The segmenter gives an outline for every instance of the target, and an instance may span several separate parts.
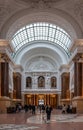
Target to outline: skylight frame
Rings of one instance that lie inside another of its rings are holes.
[[[14,47],[15,53],[20,49],[23,45],[32,43],[33,42],[34,44],[34,41],[48,41],[54,43],[52,44],[56,44],[63,48],[67,55],[69,56],[70,54],[69,49],[71,45],[71,38],[69,34],[63,29],[56,25],[48,23],[42,22],[36,22],[38,23],[33,23],[25,26],[17,31],[13,36],[12,39],[12,43]]]

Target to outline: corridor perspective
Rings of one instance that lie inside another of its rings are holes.
[[[0,130],[29,130],[33,129],[38,130],[79,130],[83,128],[83,0],[0,0]]]

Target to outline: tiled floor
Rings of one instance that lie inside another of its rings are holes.
[[[38,112],[37,111],[35,115],[32,115],[29,111],[28,113],[24,113],[24,111],[20,112],[21,113],[11,114],[0,114],[0,130],[33,130],[31,129],[38,130],[82,130],[83,128],[83,115],[81,114],[82,115],[74,114],[61,114],[61,111],[59,110],[53,110],[51,117],[50,123],[46,123],[45,116],[46,118],[46,115]]]

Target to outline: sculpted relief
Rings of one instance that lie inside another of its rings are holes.
[[[56,86],[57,81],[56,83],[56,77],[51,77],[51,87],[53,88],[57,87]]]
[[[44,87],[45,87],[45,78],[42,76],[41,75],[38,79],[38,86],[39,88]]]

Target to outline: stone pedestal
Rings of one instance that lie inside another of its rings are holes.
[[[66,104],[64,105],[69,105],[70,103],[70,99],[61,99],[60,102],[61,105]]]
[[[17,105],[15,104],[22,103],[22,100],[20,99],[12,99],[12,106],[15,107]]]
[[[7,107],[10,107],[11,105],[11,99],[8,97],[0,97],[0,113],[7,113]]]
[[[79,113],[83,113],[83,97],[81,96],[79,96],[72,99],[72,106],[75,107],[76,107],[76,112]]]

